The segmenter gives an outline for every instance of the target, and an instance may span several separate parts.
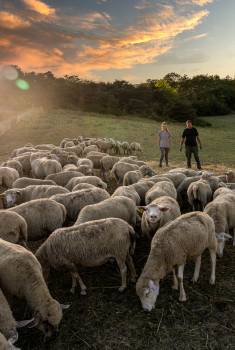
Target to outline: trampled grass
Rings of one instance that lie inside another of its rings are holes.
[[[143,153],[141,157],[146,160],[158,161],[159,157],[159,150],[157,142],[157,135],[160,127],[160,123],[150,119],[131,117],[118,117],[106,115],[101,115],[69,110],[56,110],[48,112],[43,112],[26,116],[28,117],[15,125],[11,123],[11,127],[0,139],[0,159],[6,159],[9,155],[10,151],[29,142],[34,144],[43,143],[50,143],[59,144],[60,140],[65,137],[75,137],[79,135],[99,137],[110,137],[122,141],[135,141],[140,142],[143,148]],[[212,123],[212,127],[197,127],[203,144],[203,148],[200,154],[203,164],[225,165],[230,167],[235,165],[235,115],[219,117],[210,117],[204,118]],[[179,153],[179,146],[184,123],[169,123],[169,127],[172,134],[172,145],[170,153],[170,163],[184,166],[185,159],[184,152]]]

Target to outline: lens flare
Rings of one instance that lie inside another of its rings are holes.
[[[26,81],[21,79],[17,79],[16,82],[16,86],[20,89],[24,91],[27,91],[29,88],[29,83]]]

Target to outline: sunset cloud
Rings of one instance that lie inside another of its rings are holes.
[[[49,16],[54,15],[56,11],[55,8],[53,8],[49,6],[43,2],[39,0],[23,0],[23,3],[27,6],[32,10],[40,14],[45,16]]]
[[[30,26],[30,22],[26,20],[15,14],[5,11],[1,11],[0,14],[0,27],[1,27],[9,29],[16,29],[25,28]]]

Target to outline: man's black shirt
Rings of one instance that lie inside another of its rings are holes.
[[[192,127],[194,128],[186,128],[183,132],[182,136],[184,139],[184,137],[186,138],[185,143],[186,146],[197,146],[197,143],[196,136],[198,136],[198,132],[196,128]]]

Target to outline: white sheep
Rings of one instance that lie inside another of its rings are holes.
[[[235,171],[231,170],[229,170],[225,173],[227,180],[227,182],[230,183],[235,183]]]
[[[103,157],[102,157],[100,161],[101,167],[101,175],[102,175],[104,179],[108,178],[108,177],[113,166],[118,162],[120,158],[116,156],[113,156],[107,155]]]
[[[181,215],[180,209],[178,204],[176,200],[170,197],[166,196],[161,196],[150,203],[146,206],[142,206],[137,209],[143,210],[143,213],[141,223],[141,230],[143,235],[148,237],[151,240],[156,231],[167,223],[175,219]]]
[[[26,246],[28,234],[27,236],[27,224],[24,218],[18,214],[13,212],[11,212],[4,210],[0,210],[0,228],[1,226],[0,234],[0,238],[7,241],[25,246]]]
[[[230,189],[231,188],[220,187],[222,188],[218,188],[214,193],[213,196],[213,200],[219,196],[219,195],[228,194],[234,194],[235,196],[235,191]]]
[[[87,154],[86,158],[92,161],[93,165],[94,168],[97,169],[101,169],[101,162],[100,162],[102,158],[106,155],[108,154],[101,152],[99,152],[92,151]]]
[[[78,272],[78,266],[92,267],[101,265],[105,263],[111,258],[115,258],[120,270],[122,281],[119,291],[123,291],[127,285],[126,279],[127,275],[127,265],[130,270],[131,275],[131,279],[134,283],[136,276],[135,269],[132,258],[135,247],[135,233],[132,227],[122,220],[115,218],[104,219],[92,221],[76,226],[56,230],[42,245],[36,253],[36,257],[40,262],[45,273],[48,274],[50,268],[59,269],[65,268],[71,273],[72,279],[72,285],[71,292],[74,293],[78,281],[81,288],[81,294],[84,295],[87,289]]]
[[[129,186],[128,187],[132,189],[133,188],[138,194],[141,200],[141,204],[145,204],[145,196],[148,191],[154,184],[154,182],[147,180],[143,179],[136,183]]]
[[[28,240],[31,241],[37,240],[48,236],[52,232],[56,229],[62,226],[66,218],[66,209],[62,204],[58,203],[51,199],[36,199],[19,205],[15,207],[8,209],[8,211],[17,213],[23,217],[26,220],[28,228]]]
[[[2,163],[1,166],[5,167],[14,168],[18,172],[20,177],[24,176],[23,175],[23,168],[21,164],[18,160],[14,159],[12,159]]]
[[[77,166],[80,166],[85,165],[92,169],[93,169],[93,163],[90,159],[84,158],[80,158],[77,162]]]
[[[84,176],[83,174],[77,171],[63,171],[58,173],[49,175],[46,178],[46,180],[50,180],[54,181],[57,185],[65,187],[70,180],[75,177]]]
[[[40,263],[32,253],[26,249],[20,246],[0,239],[0,284],[4,294],[6,293],[11,296],[17,297],[25,300],[34,313],[34,324],[48,336],[52,335],[52,330],[57,330],[62,318],[62,309],[60,304],[54,299],[52,297],[44,280]]]
[[[33,178],[23,177],[18,179],[12,184],[12,188],[24,188],[31,185],[56,185],[55,181],[49,180],[35,179]]]
[[[73,188],[72,192],[81,190],[86,189],[93,189],[97,188],[97,187],[89,183],[81,183],[79,184],[78,184],[74,187]]]
[[[176,188],[176,190],[186,177],[186,175],[182,173],[173,172],[169,173],[170,172],[162,174],[162,176],[163,176],[170,179],[174,184]]]
[[[82,176],[80,177],[75,177],[73,178],[67,183],[66,188],[71,191],[72,191],[74,187],[78,184],[83,183],[88,183],[100,188],[107,189],[107,184],[100,179],[99,177],[95,176]]]
[[[201,179],[201,180],[194,182],[190,184],[187,191],[188,201],[191,206],[192,206],[194,212],[195,210],[203,211],[207,203],[211,201],[212,199],[212,191],[210,186],[208,182]]]
[[[212,219],[207,214],[200,212],[194,212],[182,215],[159,229],[153,238],[151,245],[151,250],[148,259],[136,285],[136,291],[144,309],[150,312],[155,306],[156,300],[159,293],[159,283],[169,272],[173,271],[176,265],[178,268],[178,281],[174,275],[174,281],[173,288],[178,290],[178,282],[179,282],[180,291],[179,301],[186,301],[186,295],[183,284],[183,277],[184,267],[188,258],[195,258],[195,268],[193,278],[193,282],[197,282],[199,277],[201,261],[201,256],[204,250],[208,248],[210,253],[212,270],[211,271],[210,284],[215,284],[216,255],[217,245],[217,241],[215,235],[215,227]]]
[[[0,167],[0,186],[7,188],[11,188],[13,183],[19,178],[19,174],[17,170],[13,168],[7,167]]]
[[[202,174],[202,171],[195,170],[191,169],[181,168],[177,168],[169,170],[169,173],[182,173],[186,175],[187,177],[198,176]]]
[[[48,159],[45,157],[41,158],[40,158],[33,160],[35,161],[31,161],[32,173],[33,177],[43,179],[45,179],[48,175],[56,173],[62,172],[62,167],[58,160],[52,159]]]
[[[159,181],[161,182],[157,182],[146,194],[145,198],[145,202],[147,205],[153,201],[153,200],[162,196],[168,196],[174,198],[172,199],[176,199],[177,197],[177,193],[175,188],[173,184],[167,181]]]
[[[112,197],[121,196],[127,197],[133,200],[135,204],[139,206],[141,201],[140,198],[140,197],[134,188],[129,186],[119,186],[114,192],[112,195]]]
[[[131,164],[122,162],[118,162],[116,163],[115,163],[111,171],[111,176],[116,180],[117,184],[122,185],[123,183],[124,176],[127,172],[135,170],[139,170],[139,166],[135,165],[136,164]]]
[[[122,219],[128,222],[130,225],[135,226],[136,224],[136,206],[132,199],[122,196],[118,196],[116,197],[112,197],[105,200],[99,203],[95,204],[88,205],[81,210],[75,223],[75,226],[85,222],[93,220],[97,220],[105,218],[113,217]]]

